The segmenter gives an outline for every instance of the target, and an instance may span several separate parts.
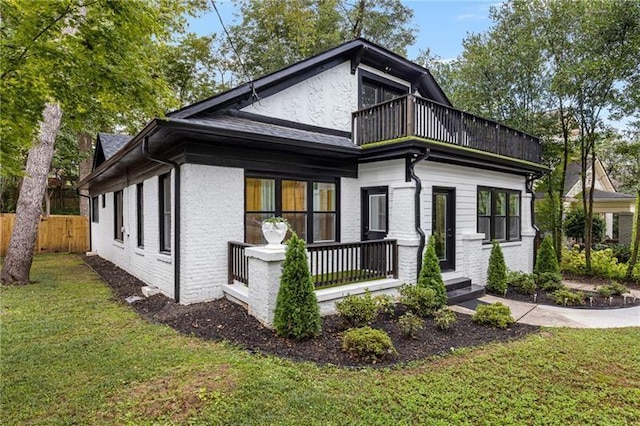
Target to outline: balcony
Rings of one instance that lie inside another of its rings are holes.
[[[539,164],[541,163],[542,147],[538,138],[495,122],[450,107],[427,99],[412,95],[407,95],[354,112],[352,116],[353,140],[358,146],[365,147],[381,142],[404,138],[419,138],[439,142],[466,149],[470,149]]]

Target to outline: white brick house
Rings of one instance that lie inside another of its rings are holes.
[[[377,278],[396,278],[393,284],[415,281],[425,237],[436,234],[444,279],[468,278],[475,284],[484,285],[491,240],[500,240],[509,269],[532,271],[535,230],[531,218],[531,181],[545,169],[540,163],[541,147],[538,138],[454,109],[428,70],[367,41],[359,38],[262,78],[169,114],[166,118],[153,120],[133,138],[99,134],[93,173],[79,184],[93,196],[92,250],[181,303],[188,304],[229,296],[243,300],[246,288],[239,280],[251,282],[240,258],[244,245],[261,244],[260,222],[270,216],[285,216],[312,249],[337,254],[324,264],[329,270],[314,269],[316,278],[327,272],[378,271]],[[324,261],[311,258],[313,267]],[[367,245],[369,240],[386,242]],[[351,264],[344,256],[356,258]]]

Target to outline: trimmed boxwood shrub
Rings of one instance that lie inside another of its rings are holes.
[[[584,292],[580,291],[572,291],[568,289],[563,289],[555,291],[552,296],[557,305],[584,305],[586,296]]]
[[[380,307],[376,300],[371,295],[370,291],[366,288],[365,294],[361,296],[353,295],[348,295],[342,300],[336,303],[336,308],[340,316],[346,319],[349,324],[353,326],[357,326],[363,323],[371,323],[377,318]]]
[[[424,321],[419,317],[411,312],[408,312],[399,318],[398,323],[401,332],[405,337],[415,339],[417,338],[417,332],[423,329]]]
[[[500,246],[497,241],[493,241],[492,246],[487,273],[487,291],[496,294],[503,295],[507,288],[507,272],[503,254]]]
[[[533,275],[518,271],[513,271],[508,274],[507,281],[508,285],[512,287],[515,291],[522,294],[531,295],[535,293],[537,286]]]
[[[554,249],[551,236],[547,235],[544,239],[537,254],[536,262],[534,268],[534,273],[538,274],[545,273],[553,273],[560,274],[560,267],[558,263],[556,253]]]
[[[553,292],[559,290],[565,289],[566,287],[562,282],[562,275],[558,273],[547,272],[543,273],[534,275],[538,287],[547,292]]]
[[[390,338],[386,332],[366,326],[364,327],[351,329],[345,332],[342,339],[342,347],[343,351],[349,352],[363,359],[376,362],[375,361],[390,357],[395,357],[397,352]]]
[[[434,290],[438,307],[442,307],[446,306],[447,300],[446,290],[443,281],[438,259],[435,248],[435,237],[432,235],[429,239],[423,259],[423,263],[417,281],[417,286],[422,287],[430,288]]]
[[[277,333],[282,336],[298,339],[303,339],[317,336],[321,330],[321,321],[318,304],[308,266],[306,245],[294,232],[287,243],[287,247],[276,305],[274,327]]]
[[[406,306],[413,313],[422,317],[430,316],[441,307],[438,300],[434,289],[415,285],[405,285],[400,288],[400,302]]]
[[[448,330],[457,322],[458,318],[456,313],[449,308],[445,307],[437,311],[434,316],[434,319],[438,327],[443,330]]]
[[[499,302],[489,305],[481,305],[477,306],[476,311],[472,318],[474,322],[498,328],[506,328],[515,322],[513,318],[509,307]]]

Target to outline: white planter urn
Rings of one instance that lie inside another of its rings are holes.
[[[282,246],[282,242],[288,230],[288,225],[284,222],[264,222],[262,225],[262,231],[265,238],[267,242],[266,248],[276,248],[281,249],[283,245]]]

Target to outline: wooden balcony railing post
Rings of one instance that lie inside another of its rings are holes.
[[[415,136],[415,128],[416,124],[415,119],[415,97],[412,95],[410,95],[405,98],[406,106],[406,125],[407,127],[405,133],[408,136]]]

